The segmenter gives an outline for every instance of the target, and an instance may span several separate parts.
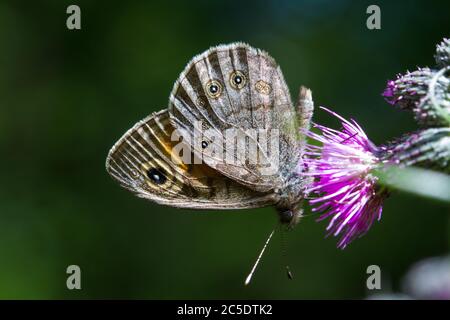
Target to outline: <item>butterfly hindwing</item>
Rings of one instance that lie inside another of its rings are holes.
[[[184,161],[178,154],[174,153],[174,146],[180,142],[172,140],[173,127],[170,123],[167,109],[151,115],[139,122],[122,137],[111,149],[107,158],[106,167],[111,176],[123,186],[141,197],[146,198],[161,204],[179,207],[203,209],[227,209],[260,207],[273,204],[273,199],[270,194],[253,191],[239,184],[217,172],[204,164],[195,164],[190,161]]]

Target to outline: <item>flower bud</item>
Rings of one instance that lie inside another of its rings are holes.
[[[400,108],[412,111],[418,123],[425,127],[442,126],[450,126],[450,91],[449,93],[450,80],[448,77],[450,74],[450,67],[436,71],[426,68],[421,68],[416,71],[401,75],[395,80],[388,81],[387,86],[383,94],[387,102]]]
[[[411,133],[390,144],[384,148],[383,162],[396,163],[403,167],[414,165],[439,170],[439,171],[450,172],[450,128],[431,128]]]
[[[388,103],[398,106],[402,109],[406,109],[414,111],[421,99],[427,94],[429,82],[433,75],[432,70],[428,68],[423,68],[413,72],[409,72],[404,75],[398,75],[396,80],[389,80],[383,95]]]
[[[443,68],[447,66],[450,66],[450,39],[444,39],[441,43],[437,45],[435,58],[436,62],[439,67]]]
[[[437,47],[435,57],[438,69],[420,68],[413,72],[408,72],[403,75],[398,75],[396,80],[391,80],[387,82],[387,86],[382,95],[384,96],[387,102],[400,108],[412,111],[419,124],[425,127],[450,127],[450,39],[444,39]]]

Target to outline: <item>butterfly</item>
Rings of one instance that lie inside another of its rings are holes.
[[[302,164],[305,142],[304,131],[309,128],[314,106],[311,91],[302,86],[295,106],[292,102],[290,93],[280,68],[272,57],[265,52],[242,43],[215,46],[194,57],[187,65],[175,83],[169,98],[168,108],[152,114],[137,123],[116,142],[109,152],[106,162],[107,172],[122,186],[140,197],[165,205],[182,208],[201,209],[219,209],[228,210],[274,206],[283,225],[294,226],[302,216],[302,203],[306,186],[312,181],[301,174],[305,169]]]

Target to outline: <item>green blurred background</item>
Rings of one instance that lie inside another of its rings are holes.
[[[117,185],[106,173],[104,163],[109,148],[133,124],[150,113],[166,106],[173,83],[191,57],[214,45],[236,41],[244,41],[269,52],[281,66],[294,98],[301,83],[312,88],[316,105],[327,106],[347,117],[355,117],[374,142],[380,144],[416,128],[411,115],[391,108],[380,96],[386,81],[398,73],[421,66],[432,66],[435,46],[450,30],[450,1],[376,1],[381,8],[382,30],[369,31],[366,27],[368,1],[177,1],[143,2],[43,1],[0,1],[0,174],[0,298],[145,298],[156,299],[265,298],[269,299],[340,298],[363,298],[367,296],[366,269],[371,263],[381,266],[384,291],[399,289],[401,279],[411,264],[426,257],[445,254],[449,251],[449,207],[444,204],[396,192],[385,203],[383,219],[363,238],[356,241],[343,251],[336,249],[336,239],[324,238],[325,222],[316,223],[314,215],[306,218],[287,237],[288,260],[295,275],[294,281],[286,280],[278,235],[274,237],[250,287],[244,287],[243,282],[267,235],[276,223],[276,215],[271,208],[228,212],[197,212],[160,206],[135,197]],[[75,3],[82,8],[82,30],[72,32],[66,28],[66,6]],[[66,289],[66,267],[72,264],[80,265],[82,272],[82,291]],[[314,121],[337,127],[337,121],[318,109]]]

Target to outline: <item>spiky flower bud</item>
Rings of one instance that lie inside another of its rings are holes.
[[[444,39],[441,43],[437,45],[435,58],[436,62],[439,67],[443,68],[447,66],[450,66],[450,39]]]
[[[400,108],[412,111],[418,123],[425,127],[441,127],[450,126],[450,41],[446,38],[442,43],[437,46],[437,52],[435,56],[439,69],[421,68],[413,72],[408,72],[403,75],[398,75],[396,80],[389,80],[383,94],[387,102]]]
[[[384,147],[383,148],[383,162],[395,163],[402,167],[410,166],[414,165],[450,173],[450,128],[431,128],[408,134]]]
[[[429,82],[433,75],[433,71],[428,68],[420,68],[416,71],[412,72],[408,72],[404,75],[398,75],[396,80],[389,80],[383,95],[388,103],[395,105],[402,109],[406,109],[414,111],[422,98],[427,94]]]

